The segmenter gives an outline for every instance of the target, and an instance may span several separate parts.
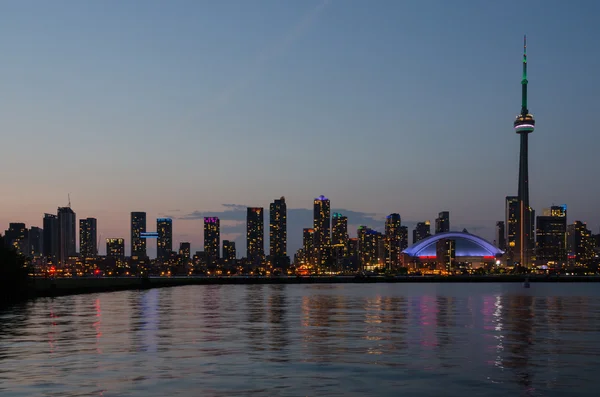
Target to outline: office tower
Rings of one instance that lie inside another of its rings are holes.
[[[270,204],[269,235],[270,241],[270,255],[271,259],[276,266],[280,266],[289,264],[289,259],[287,256],[287,209],[285,199],[286,198],[282,197],[278,200],[274,200],[274,202]]]
[[[217,261],[220,257],[219,253],[220,245],[220,221],[218,217],[204,217],[204,254],[209,261]]]
[[[141,234],[146,232],[146,212],[131,212],[131,223],[130,228],[131,230],[130,250],[130,255],[133,257],[138,259],[147,257],[146,240],[145,238],[141,238]]]
[[[334,213],[332,217],[332,240],[331,242],[333,246],[338,246],[340,245],[346,247],[348,243],[349,236],[348,235],[348,221],[347,217],[339,213]]]
[[[330,226],[331,222],[330,215],[330,200],[322,195],[314,199],[314,207],[313,216],[314,222],[313,226],[315,239],[314,244],[317,262],[321,265],[324,264],[329,249],[331,245],[331,235]]]
[[[514,196],[507,196],[505,202],[505,216],[506,238],[505,238],[507,249],[512,255],[516,255],[516,245],[519,211],[519,202],[518,197]]]
[[[58,218],[56,214],[51,214],[45,213],[43,221],[44,238],[43,247],[43,255],[49,260],[56,260],[58,253]]]
[[[120,238],[106,238],[106,256],[109,258],[113,258],[116,260],[120,261],[124,260],[125,254],[125,250],[124,239]]]
[[[65,264],[69,257],[76,256],[76,215],[70,207],[58,207],[58,260],[60,264]]]
[[[179,255],[183,256],[184,258],[189,259],[191,254],[191,246],[190,242],[181,242],[180,245],[179,251]]]
[[[444,238],[436,241],[436,258],[438,267],[450,273],[453,270],[456,258],[456,242],[454,239]]]
[[[399,229],[399,238],[400,252],[404,251],[408,246],[408,227],[406,226],[400,226]]]
[[[162,260],[166,260],[170,255],[172,251],[173,247],[173,239],[172,218],[157,218],[157,231],[158,235],[157,242],[157,259]]]
[[[555,206],[544,210],[544,215],[536,218],[536,265],[547,265],[551,267],[559,268],[566,265],[567,257],[567,227],[566,206]]]
[[[357,233],[358,237],[358,254],[360,263],[363,268],[367,266],[375,266],[379,265],[379,255],[384,249],[384,244],[379,242],[383,240],[383,235],[380,233],[365,226],[359,226]]]
[[[448,211],[444,211],[439,213],[438,218],[436,218],[435,223],[435,234],[440,233],[449,232],[450,230],[449,213]]]
[[[586,265],[595,257],[594,248],[594,240],[591,232],[587,227],[586,223],[579,221],[575,221],[574,223],[567,226],[567,244],[568,260],[570,265]]]
[[[517,220],[515,247],[519,260],[521,266],[526,267],[530,266],[531,249],[534,247],[531,245],[532,235],[532,210],[529,205],[528,164],[528,135],[534,131],[535,121],[532,114],[529,113],[527,102],[527,84],[528,86],[527,73],[526,40],[524,38],[524,50],[522,66],[523,70],[521,83],[522,89],[522,98],[521,113],[517,117],[513,124],[516,133],[520,135],[520,148],[519,171],[518,190],[519,210]]]
[[[84,219],[80,219],[79,225],[80,247],[80,258],[88,258],[96,256],[98,252],[97,245],[97,220],[94,218],[88,218]]]
[[[496,227],[495,242],[498,248],[504,251],[506,251],[506,239],[505,222],[503,221],[497,221],[496,223]]]
[[[314,263],[315,250],[314,246],[315,236],[315,230],[311,228],[303,228],[303,247],[304,261],[307,263]]]
[[[29,256],[30,254],[28,232],[29,232],[24,223],[10,223],[8,228],[5,232],[4,238],[6,246],[12,247],[19,253],[23,255]]]
[[[29,253],[34,257],[40,257],[43,252],[43,229],[34,226],[29,229]]]
[[[225,263],[230,264],[235,262],[237,257],[236,248],[235,242],[233,241],[228,240],[224,240],[222,249],[223,251],[223,256],[222,256],[225,262]]]
[[[401,219],[400,214],[394,213],[386,216],[385,227],[385,235],[387,248],[386,256],[387,264],[390,268],[394,268],[398,267],[400,263],[401,241]]]
[[[414,244],[430,236],[431,234],[431,228],[430,221],[426,221],[424,222],[420,222],[418,223],[413,231],[413,244]]]
[[[248,260],[254,263],[260,262],[264,257],[264,211],[262,207],[249,207],[247,210],[247,256]]]

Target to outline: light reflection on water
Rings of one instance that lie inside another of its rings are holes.
[[[0,396],[165,396],[226,396],[241,395],[276,396],[396,396],[467,395],[578,396],[595,395],[595,382],[600,365],[600,347],[597,342],[600,329],[600,291],[596,284],[534,284],[528,291],[515,284],[357,284],[349,285],[303,285],[194,286],[41,299],[0,312]]]

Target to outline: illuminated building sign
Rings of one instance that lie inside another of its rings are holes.
[[[158,232],[141,232],[140,234],[140,238],[146,238],[144,239],[151,238],[158,238]]]
[[[214,224],[219,222],[219,218],[217,217],[204,217],[204,221],[205,223],[209,223]]]

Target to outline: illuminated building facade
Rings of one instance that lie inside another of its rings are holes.
[[[46,259],[54,261],[58,257],[58,218],[56,214],[51,214],[45,213],[43,221],[44,238],[43,245],[43,254]]]
[[[559,268],[567,264],[567,225],[566,206],[554,206],[544,211],[544,215],[536,218],[536,265],[546,265],[550,267]]]
[[[59,207],[57,216],[58,220],[58,260],[60,264],[66,264],[69,258],[76,256],[76,215],[70,207]]]
[[[497,221],[496,223],[495,236],[495,242],[499,249],[506,251],[505,250],[507,249],[506,244],[506,237],[505,222],[503,221]]]
[[[383,235],[380,233],[365,226],[360,226],[357,231],[358,239],[358,253],[360,264],[363,269],[372,266],[378,266],[380,263],[380,255],[384,255]]]
[[[173,224],[171,218],[157,218],[157,232],[158,236],[157,241],[157,259],[165,261],[164,260],[168,259],[173,249],[173,230],[172,226]]]
[[[348,221],[347,217],[339,213],[334,213],[332,217],[332,246],[342,246],[346,247],[348,243],[349,236],[348,235]]]
[[[400,263],[401,243],[401,218],[399,214],[395,213],[386,216],[385,227],[386,255],[385,255],[387,264],[389,268],[394,268],[398,267]]]
[[[29,229],[29,240],[30,254],[34,257],[40,257],[43,252],[43,229],[34,226]]]
[[[406,226],[400,226],[399,229],[399,240],[400,250],[401,252],[407,248],[408,248],[408,227]]]
[[[273,265],[279,267],[289,265],[289,258],[287,254],[287,208],[285,198],[282,197],[270,204],[269,229],[269,246],[270,250],[269,255]]]
[[[315,264],[314,263],[315,249],[314,245],[315,237],[315,230],[311,228],[303,228],[303,259],[305,263]]]
[[[24,223],[10,223],[8,228],[5,232],[4,238],[6,246],[12,247],[19,253],[23,255],[29,255],[30,253],[28,234],[29,231]]]
[[[443,270],[447,272],[451,272],[456,262],[456,240],[449,238],[444,238],[436,241],[436,258],[438,266],[438,269]]]
[[[218,217],[204,217],[204,254],[209,261],[214,261],[220,258],[219,252],[220,248],[220,221]]]
[[[443,211],[438,214],[438,218],[436,218],[435,223],[435,234],[440,233],[449,232],[450,230],[449,212],[447,211]]]
[[[426,221],[424,222],[420,222],[418,223],[413,231],[413,244],[414,244],[430,236],[431,236],[431,226],[430,221]]]
[[[254,263],[260,263],[264,258],[264,211],[262,207],[249,207],[247,210],[247,259]]]
[[[222,249],[223,251],[223,258],[225,263],[230,264],[235,262],[237,257],[236,248],[235,242],[233,241],[228,240],[224,240]]]
[[[528,86],[527,73],[526,38],[524,41],[524,49],[522,66],[523,68],[521,84],[522,90],[522,101],[521,112],[516,118],[513,124],[516,133],[520,135],[520,151],[519,168],[518,191],[518,212],[515,245],[515,249],[520,265],[529,268],[532,254],[534,236],[533,233],[533,224],[534,214],[529,204],[528,165],[528,135],[534,131],[535,125],[535,121],[532,114],[529,113],[527,102],[527,86]]]
[[[80,218],[79,225],[80,257],[85,258],[89,258],[94,257],[98,254],[97,239],[97,222],[96,218],[86,218],[81,220]]]
[[[507,196],[505,202],[505,214],[506,236],[505,240],[506,242],[507,250],[513,261],[515,255],[518,224],[519,210],[519,202],[518,197],[514,196]]]
[[[586,223],[579,221],[575,221],[574,223],[567,226],[567,243],[568,261],[570,265],[579,266],[587,264],[595,257],[594,249],[594,239],[591,232],[587,227]]]
[[[141,237],[142,233],[146,233],[146,212],[131,212],[131,226],[130,224],[131,232],[131,238],[130,242],[131,256],[137,258],[147,258],[147,252],[146,239]]]
[[[314,199],[313,221],[314,237],[314,244],[316,259],[319,265],[323,265],[329,253],[331,245],[331,207],[330,200],[322,195]]]
[[[120,238],[106,238],[106,256],[114,259],[118,261],[124,260],[125,256],[125,248],[124,239]]]
[[[191,246],[190,242],[181,242],[180,245],[179,251],[179,255],[187,259],[189,259],[191,255]]]

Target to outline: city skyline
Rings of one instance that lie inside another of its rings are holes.
[[[504,220],[504,197],[517,195],[518,145],[509,121],[515,117],[521,50],[518,44],[525,32],[530,40],[530,102],[540,124],[529,149],[530,205],[537,210],[566,202],[569,206],[569,219],[585,221],[597,233],[600,219],[595,202],[599,188],[580,179],[581,169],[591,168],[599,145],[592,137],[597,125],[594,110],[600,81],[593,71],[599,57],[588,48],[600,35],[592,17],[599,6],[593,2],[580,2],[575,7],[551,1],[544,16],[534,13],[524,22],[513,19],[510,5],[471,5],[468,10],[441,2],[425,17],[418,6],[382,2],[380,7],[317,1],[283,6],[268,1],[255,6],[238,3],[232,9],[212,4],[208,13],[217,21],[228,16],[242,27],[214,42],[205,38],[219,29],[213,22],[202,23],[202,6],[173,7],[162,28],[148,29],[147,22],[159,17],[162,6],[154,3],[138,9],[139,20],[117,19],[131,11],[134,3],[124,2],[96,21],[89,20],[97,5],[71,4],[68,14],[40,2],[41,14],[66,22],[63,27],[39,22],[26,6],[11,4],[1,18],[9,18],[0,28],[7,37],[15,37],[7,49],[13,56],[1,73],[8,88],[2,100],[7,145],[14,149],[0,157],[1,169],[11,169],[27,158],[17,173],[3,173],[3,193],[0,199],[0,231],[13,221],[41,227],[43,214],[65,205],[70,192],[77,219],[96,218],[101,238],[125,238],[128,253],[130,211],[146,211],[149,227],[156,218],[173,216],[173,247],[190,240],[194,249],[201,249],[202,224],[194,215],[219,216],[223,221],[223,239],[235,240],[238,252],[245,252],[245,226],[227,203],[266,208],[272,198],[286,196],[289,210],[304,214],[288,221],[290,254],[301,245],[301,229],[312,227],[310,203],[321,192],[332,199],[332,210],[348,216],[351,235],[361,223],[381,231],[386,214],[399,213],[411,231],[416,221],[433,220],[440,211],[451,211],[453,230],[462,226],[492,242],[496,221]],[[250,79],[235,82],[238,70],[232,65],[255,66],[254,59],[260,60]],[[257,32],[263,17],[243,12],[257,8],[276,22]],[[104,62],[97,66],[84,59],[91,49]],[[134,44],[140,45],[135,55],[113,65]],[[118,35],[93,29],[111,21]],[[197,29],[202,24],[205,35],[184,35],[182,29]],[[216,84],[205,86],[198,73],[209,75]],[[76,26],[86,47],[69,31]],[[58,53],[70,54],[73,62],[67,64]],[[202,57],[192,51],[195,47],[204,49]],[[277,142],[280,151],[270,149],[270,142]],[[113,96],[101,93],[101,82]],[[462,23],[470,29],[449,29]],[[361,26],[360,33],[351,31],[350,26]],[[38,68],[41,55],[47,68]],[[242,170],[253,168],[251,179]],[[22,85],[34,79],[36,86]]]

